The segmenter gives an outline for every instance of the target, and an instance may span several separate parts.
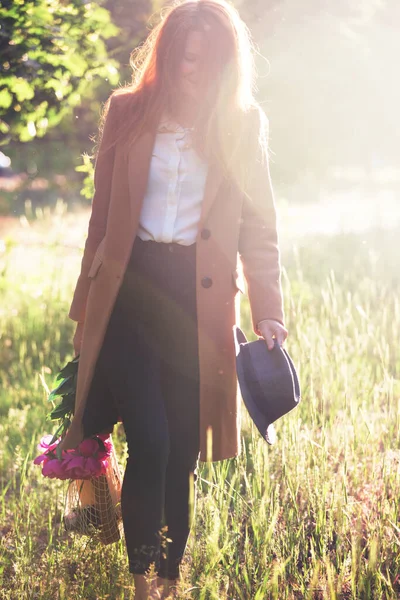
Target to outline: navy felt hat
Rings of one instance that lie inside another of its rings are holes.
[[[287,351],[276,342],[273,349],[269,351],[264,338],[248,342],[244,334],[239,327],[235,325],[234,332],[236,355],[236,365],[237,375],[243,400],[251,417],[263,438],[270,444],[276,443],[276,433],[273,423],[298,405],[301,397],[299,381],[294,365]]]

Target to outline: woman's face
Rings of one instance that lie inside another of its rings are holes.
[[[200,98],[199,79],[201,61],[204,50],[204,35],[199,31],[191,31],[188,35],[184,52],[180,65],[179,72],[179,89],[181,93],[195,100]]]

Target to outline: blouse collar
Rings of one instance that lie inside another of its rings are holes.
[[[194,128],[192,127],[184,127],[178,123],[173,119],[166,114],[168,113],[163,113],[160,120],[158,127],[158,132],[164,132],[183,133],[192,132]]]

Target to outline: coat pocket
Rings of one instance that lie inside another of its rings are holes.
[[[243,278],[236,269],[232,272],[232,280],[235,287],[237,291],[239,291],[244,294],[246,293],[245,284]]]
[[[90,268],[88,272],[88,277],[93,279],[94,278],[95,278],[102,264],[104,251],[105,237],[104,237],[99,244],[96,251]]]

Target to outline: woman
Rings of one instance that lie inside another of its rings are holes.
[[[123,484],[121,502],[130,571],[134,574],[136,600],[167,597],[179,577],[179,569],[193,518],[197,460],[223,460],[239,454],[240,426],[234,349],[235,295],[243,286],[236,266],[239,253],[246,281],[254,329],[272,349],[275,337],[281,345],[288,334],[284,326],[275,209],[267,158],[267,119],[253,97],[254,69],[250,34],[236,10],[223,0],[190,0],[170,9],[132,61],[133,83],[115,91],[106,103],[100,145],[95,166],[95,193],[81,268],[69,315],[77,323],[73,349],[80,354],[75,415],[62,447],[74,447],[84,438],[123,420],[129,453]],[[159,578],[150,582],[146,575],[153,562]]]

